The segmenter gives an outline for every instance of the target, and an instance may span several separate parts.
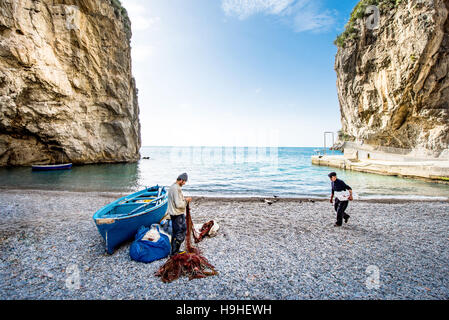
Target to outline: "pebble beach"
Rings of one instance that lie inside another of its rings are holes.
[[[220,275],[191,281],[184,277],[170,283],[164,283],[154,274],[166,259],[147,264],[131,261],[129,254],[130,241],[119,247],[113,255],[106,254],[103,241],[91,217],[98,209],[123,195],[118,193],[21,190],[0,189],[0,299],[47,299],[54,300],[77,299],[155,299],[212,300],[235,299],[239,300],[366,299],[449,299],[449,201],[410,201],[376,200],[351,202],[347,211],[351,216],[349,222],[340,228],[334,227],[335,213],[330,202],[304,199],[282,199],[270,205],[258,198],[214,198],[194,197],[191,208],[193,222],[198,225],[213,219],[221,226],[216,237],[206,238],[198,245],[204,256],[215,266]]]

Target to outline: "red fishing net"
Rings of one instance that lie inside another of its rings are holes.
[[[200,242],[213,226],[214,222],[212,221],[204,224],[201,229],[199,235],[197,235],[194,229],[191,217],[189,204],[187,204],[186,213],[186,220],[187,230],[185,242],[186,252],[180,253],[170,257],[164,265],[157,271],[155,275],[161,277],[162,282],[171,282],[184,275],[189,277],[189,281],[196,278],[202,278],[209,276],[217,275],[218,273],[205,257],[202,256],[198,248],[192,246],[191,239],[192,234],[196,243]]]
[[[206,223],[205,223],[200,230],[198,236],[196,231],[193,227],[193,234],[195,242],[196,243],[201,242],[205,235],[207,235],[212,228],[214,224],[214,221],[210,221]]]

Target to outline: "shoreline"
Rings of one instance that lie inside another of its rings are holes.
[[[330,193],[328,197],[322,196],[285,197],[280,196],[276,198],[275,197],[253,196],[230,196],[196,195],[191,195],[193,200],[206,201],[241,202],[264,202],[265,199],[270,200],[275,200],[274,204],[278,203],[301,202],[329,202]],[[435,197],[414,195],[409,197],[405,196],[361,196],[352,202],[382,203],[398,203],[421,202],[438,202],[449,203],[449,197]],[[136,191],[123,192],[109,191],[97,191],[59,190],[42,189],[30,188],[21,188],[0,186],[0,192],[5,192],[16,193],[25,191],[35,193],[42,193],[83,194],[98,195],[102,197],[111,197],[120,198]],[[186,191],[185,196],[190,196]]]
[[[215,238],[206,238],[197,245],[203,254],[218,271],[220,275],[191,281],[185,278],[166,284],[153,275],[166,259],[147,264],[138,263],[130,259],[129,252],[131,241],[124,243],[110,256],[105,251],[105,244],[96,227],[92,217],[97,210],[116,199],[118,193],[95,193],[60,191],[41,191],[6,190],[0,194],[0,299],[16,299],[85,300],[108,299],[250,300],[393,299],[449,299],[449,265],[449,239],[446,232],[449,227],[449,203],[440,201],[400,202],[380,202],[356,201],[350,204],[347,212],[352,218],[340,228],[335,228],[335,210],[328,201],[299,201],[295,199],[282,199],[270,206],[256,198],[239,199],[195,197],[191,207],[193,223],[200,224],[214,219],[220,227]],[[379,268],[380,284],[378,290],[366,285],[372,266]],[[69,282],[78,276],[78,282]]]

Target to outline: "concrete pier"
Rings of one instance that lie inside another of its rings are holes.
[[[385,175],[415,178],[438,183],[449,184],[449,161],[445,160],[431,160],[409,161],[403,161],[368,159],[349,158],[348,155],[318,155],[316,156],[312,156],[312,164],[316,165],[333,167],[348,170]]]

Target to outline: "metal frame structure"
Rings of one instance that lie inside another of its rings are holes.
[[[325,156],[326,154],[326,141],[327,143],[326,139],[328,134],[332,134],[332,146],[336,145],[335,144],[335,134],[336,133],[327,131],[325,132],[324,133],[324,141],[323,152]],[[332,150],[332,154],[334,154],[334,150]]]

